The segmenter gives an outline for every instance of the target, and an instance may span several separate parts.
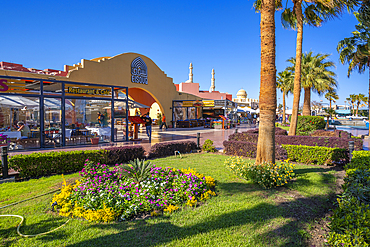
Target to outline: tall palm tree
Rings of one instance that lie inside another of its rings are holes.
[[[364,100],[365,99],[365,95],[360,93],[361,94],[356,95],[356,118],[358,115],[358,111],[361,104]]]
[[[276,78],[275,55],[275,0],[262,0],[260,11],[261,13],[260,31],[261,39],[261,52],[260,93],[259,97],[260,115],[259,136],[258,138],[256,163],[271,162],[275,163],[275,126],[276,104]]]
[[[301,84],[304,89],[304,101],[302,115],[311,115],[311,90],[319,94],[320,95],[326,91],[336,86],[336,82],[335,78],[336,74],[332,71],[330,69],[336,65],[331,61],[325,61],[331,54],[318,54],[313,56],[311,50],[309,53],[305,53],[302,57],[301,72]],[[296,58],[291,58],[287,60],[293,65],[287,69],[294,72],[296,66]]]
[[[286,70],[283,71],[278,73],[277,82],[277,86],[283,94],[283,123],[286,123],[286,105],[285,96],[286,96],[293,91],[294,76],[293,75],[290,71]]]
[[[295,135],[297,126],[298,114],[301,86],[301,65],[302,53],[303,31],[303,24],[307,24],[311,26],[319,27],[325,21],[336,17],[342,13],[344,9],[352,10],[356,6],[359,4],[359,0],[339,0],[335,1],[317,0],[292,0],[293,4],[291,8],[286,7],[282,14],[282,23],[284,27],[289,27],[297,30],[296,55],[295,74],[293,100],[293,105],[291,121],[289,132],[289,135]]]
[[[349,94],[351,95],[347,98],[345,99],[347,100],[350,105],[351,103],[351,109],[352,109],[351,113],[352,117],[354,114],[355,104],[357,96],[356,94]]]
[[[369,90],[368,105],[370,108],[370,42],[370,22],[368,12],[370,3],[364,0],[364,3],[357,13],[354,14],[359,23],[355,27],[356,31],[352,32],[352,36],[348,38],[343,39],[338,43],[337,50],[340,56],[340,60],[343,64],[348,63],[348,78],[353,70],[357,70],[360,74],[364,72],[368,67],[369,71]],[[370,109],[369,111],[369,120],[370,118]],[[369,135],[370,133],[370,124],[369,126]]]
[[[324,97],[328,100],[329,100],[329,109],[332,110],[332,100],[335,103],[339,98],[339,97],[334,89],[330,89],[325,95]],[[327,111],[328,115],[329,113],[331,118],[333,113],[334,115],[335,113],[334,109],[333,111]],[[329,126],[329,120],[327,117],[327,129]]]

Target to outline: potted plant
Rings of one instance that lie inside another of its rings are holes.
[[[91,143],[95,145],[99,143],[99,138],[96,134],[95,132],[94,135],[91,139]]]
[[[8,146],[9,142],[8,144],[8,139],[7,135],[1,134],[0,135],[0,146]]]

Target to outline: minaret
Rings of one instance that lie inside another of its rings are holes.
[[[212,70],[212,74],[211,72],[212,76],[211,83],[211,88],[210,86],[209,92],[211,92],[215,91],[215,73],[213,68]]]
[[[189,75],[189,80],[185,82],[189,83],[193,83],[193,71],[192,73],[193,68],[192,63],[190,63],[189,70],[190,70]]]

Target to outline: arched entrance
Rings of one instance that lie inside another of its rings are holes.
[[[140,88],[129,88],[128,93],[129,91],[129,98],[137,102],[151,107],[150,109],[140,108],[139,109],[139,114],[143,115],[144,114],[149,113],[149,114],[152,119],[156,119],[160,116],[158,116],[159,112],[162,116],[163,114],[163,108],[161,104],[154,96],[144,89]],[[130,115],[134,115],[138,112],[137,108],[136,110],[132,110],[130,111]]]

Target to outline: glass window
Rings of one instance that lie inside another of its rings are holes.
[[[44,98],[44,146],[47,147],[52,147],[61,146],[62,144],[62,118],[61,99],[59,98]]]
[[[43,94],[46,95],[61,95],[62,93],[62,83],[58,82],[48,81],[43,81]]]
[[[117,99],[126,99],[127,97],[127,88],[122,88],[114,87],[114,98]]]
[[[15,79],[11,78],[12,79],[6,78],[1,78],[0,76],[0,93],[19,94],[39,94],[40,92],[40,81],[38,80]]]
[[[112,96],[111,87],[102,86],[96,85],[84,85],[65,83],[65,95],[68,96],[89,97],[90,97],[111,98]]]
[[[105,100],[77,99],[65,99],[65,120],[66,132],[68,128],[71,132],[71,140],[67,140],[66,145],[91,144],[91,138],[95,137],[99,137],[99,142],[110,142],[111,138],[111,121],[112,117],[111,110],[111,101]]]
[[[39,105],[37,101],[38,97],[28,97],[8,95],[0,95],[0,133],[7,135],[10,140],[9,150],[15,150],[33,148],[40,148],[40,128]]]

